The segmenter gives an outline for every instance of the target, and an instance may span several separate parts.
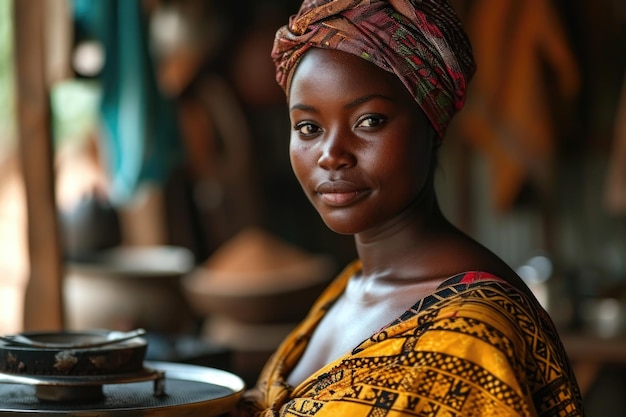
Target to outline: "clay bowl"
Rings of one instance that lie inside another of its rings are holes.
[[[204,266],[197,267],[192,273],[182,278],[181,282],[184,294],[197,315],[204,316],[218,315],[246,323],[287,323],[300,321],[326,286],[336,271],[335,262],[325,255],[317,255],[300,262],[271,269],[236,273],[212,270]]]

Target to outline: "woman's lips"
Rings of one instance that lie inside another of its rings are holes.
[[[340,207],[349,205],[360,198],[361,192],[356,191],[349,193],[320,193],[320,196],[323,201],[330,206]]]
[[[349,205],[360,199],[368,192],[366,188],[361,188],[352,183],[344,181],[333,181],[331,182],[325,182],[316,187],[316,191],[322,200],[327,204],[334,207],[341,207]]]

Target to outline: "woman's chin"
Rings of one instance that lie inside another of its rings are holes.
[[[352,221],[347,221],[344,219],[330,218],[322,216],[321,217],[324,223],[330,230],[338,234],[345,235],[353,235],[359,232]]]

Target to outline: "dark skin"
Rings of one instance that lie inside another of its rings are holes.
[[[430,294],[447,278],[465,271],[485,271],[496,275],[529,293],[528,289],[514,272],[495,255],[452,225],[443,215],[438,205],[434,185],[435,152],[439,141],[429,121],[397,77],[358,57],[339,51],[313,48],[307,52],[295,70],[288,98],[292,131],[290,141],[290,157],[293,169],[305,193],[328,227],[338,233],[354,235],[357,251],[362,264],[362,273],[351,278],[344,293],[336,302],[317,328],[303,356],[287,379],[295,387],[313,373],[351,350],[374,333],[395,319],[420,299]]]

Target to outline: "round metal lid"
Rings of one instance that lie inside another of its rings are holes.
[[[25,414],[32,414],[44,416],[66,416],[91,417],[112,415],[125,417],[136,416],[174,416],[183,415],[191,417],[197,416],[208,417],[218,416],[227,412],[235,406],[245,388],[244,380],[233,374],[222,370],[193,365],[162,362],[146,362],[146,366],[165,373],[165,395],[155,395],[154,381],[103,385],[104,398],[88,403],[62,403],[41,401],[35,396],[36,385],[18,384],[0,378],[0,416],[21,416]]]

